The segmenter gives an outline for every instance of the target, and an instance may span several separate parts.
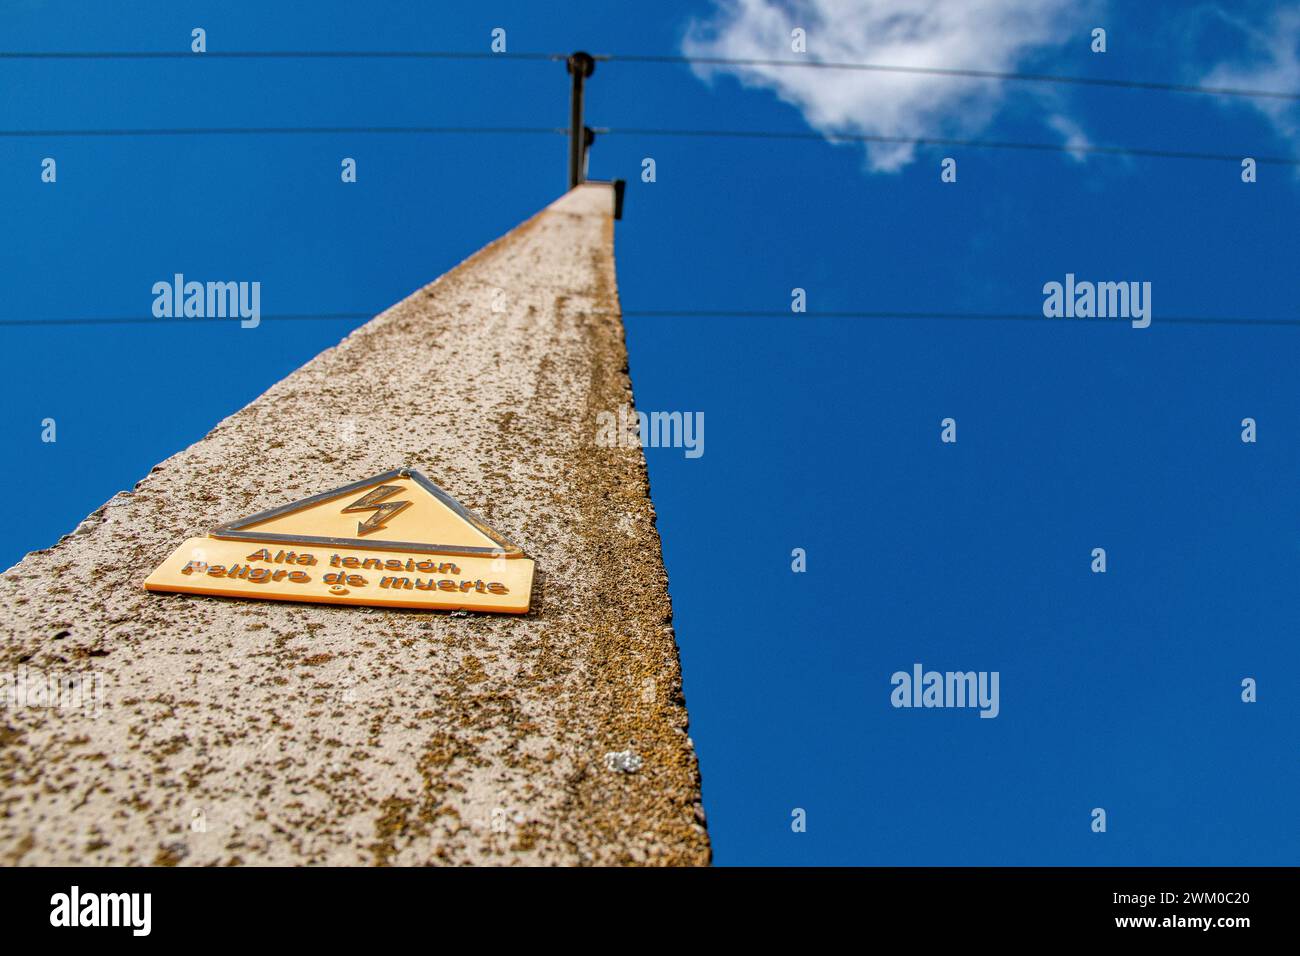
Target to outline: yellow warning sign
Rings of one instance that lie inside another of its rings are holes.
[[[206,537],[188,539],[143,583],[147,590],[265,599],[408,608],[462,609],[524,614],[529,608],[534,567],[532,559],[419,472],[412,469],[399,469],[220,526]]]

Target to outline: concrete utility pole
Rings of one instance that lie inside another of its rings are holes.
[[[613,261],[613,186],[590,183],[578,187],[448,273],[359,328],[99,509],[53,547],[30,554],[0,580],[1,669],[28,682],[78,680],[82,698],[16,698],[0,709],[0,864],[144,864],[707,863],[709,854],[660,547],[641,448],[598,447],[596,414],[632,402]],[[420,469],[513,539],[537,561],[532,610],[524,616],[465,615],[145,592],[141,582],[178,543],[235,518],[404,465]]]

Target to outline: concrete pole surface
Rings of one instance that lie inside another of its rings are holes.
[[[324,352],[92,514],[52,548],[31,553],[0,581],[4,704],[0,708],[0,864],[706,864],[710,857],[662,558],[641,448],[597,446],[597,414],[632,402],[613,260],[613,190],[607,183],[581,186]],[[145,592],[141,581],[182,541],[233,519],[405,465],[418,468],[528,552],[538,564],[531,612],[521,616],[386,610]],[[32,688],[48,678],[79,683],[80,696],[44,697]]]

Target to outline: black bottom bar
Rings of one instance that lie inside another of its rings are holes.
[[[677,945],[696,936],[701,921],[739,936],[842,928],[856,934],[900,933],[926,942],[951,935],[979,941],[1107,936],[1185,940],[1194,936],[1228,943],[1258,931],[1281,933],[1294,921],[1295,869],[1071,868],[994,869],[718,869],[699,871],[247,869],[45,869],[0,871],[0,911],[7,945],[31,937],[132,938],[147,928],[149,940],[212,944],[247,941],[339,945],[416,938],[434,944],[477,936],[496,945],[518,934],[607,945],[627,936]]]

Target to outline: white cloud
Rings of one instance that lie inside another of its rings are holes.
[[[1300,90],[1300,9],[1291,7],[1277,10],[1270,22],[1260,25],[1234,16],[1220,9],[1216,12],[1245,35],[1251,58],[1251,63],[1221,64],[1204,77],[1203,84],[1211,86],[1282,91]],[[1281,135],[1295,142],[1300,142],[1300,108],[1295,101],[1275,98],[1253,98],[1246,101],[1268,118]],[[1224,103],[1243,101],[1225,98]]]
[[[720,0],[712,19],[692,22],[682,45],[686,56],[749,59],[795,59],[802,56],[821,61],[1013,72],[1032,53],[1073,41],[1086,50],[1088,31],[1081,27],[1080,13],[1089,5],[1070,0],[736,0]],[[769,89],[800,110],[808,124],[821,133],[890,136],[971,136],[990,124],[1001,104],[1006,82],[994,79],[948,78],[928,75],[756,65],[746,66],[696,64],[695,72],[705,80],[720,72],[733,73],[746,86]],[[914,160],[915,147],[909,144],[871,143],[866,145],[869,168],[880,171],[894,171]],[[807,54],[791,52],[791,31],[798,26],[807,31]],[[1083,137],[1076,126],[1062,135]]]
[[[1081,163],[1086,161],[1088,154],[1082,150],[1092,145],[1091,141],[1077,123],[1063,114],[1052,114],[1047,121],[1049,126],[1061,135],[1066,145],[1070,150],[1071,157]]]

